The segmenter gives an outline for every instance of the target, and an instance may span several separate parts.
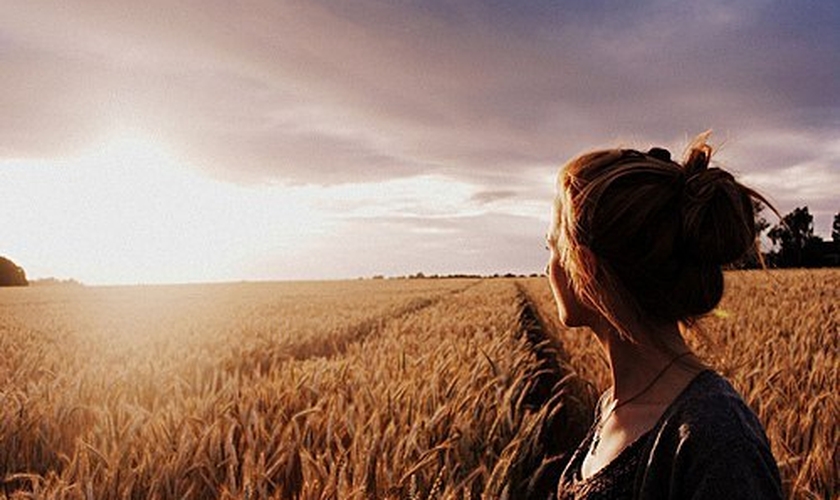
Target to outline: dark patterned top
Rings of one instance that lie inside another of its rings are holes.
[[[557,498],[562,500],[637,499],[782,499],[780,476],[765,434],[755,415],[726,380],[713,371],[704,371],[698,375],[668,407],[655,426],[627,447],[611,462],[587,479],[581,478],[581,466],[593,438],[594,426],[573,455],[559,481]]]
[[[582,465],[587,453],[576,453],[568,465],[558,488],[558,500],[571,500],[581,498],[593,500],[631,499],[633,494],[633,484],[636,472],[643,460],[644,441],[647,433],[621,451],[619,455],[604,467],[588,478],[582,478]],[[595,432],[591,430],[581,445],[581,449],[588,450]]]

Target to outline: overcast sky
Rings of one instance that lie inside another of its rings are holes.
[[[88,283],[113,283],[357,277],[376,274],[540,272],[546,256],[542,243],[557,169],[570,157],[594,147],[660,145],[680,154],[689,137],[712,128],[720,162],[769,197],[783,214],[805,204],[815,216],[817,233],[828,238],[833,215],[840,209],[840,3],[832,1],[487,1],[412,1],[147,0],[0,0],[0,210],[4,217],[0,253],[23,265],[31,277],[72,277]]]

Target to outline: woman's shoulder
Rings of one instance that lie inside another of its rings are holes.
[[[662,443],[671,442],[681,450],[690,449],[697,451],[705,449],[712,450],[721,446],[744,442],[751,443],[769,449],[769,444],[762,426],[755,414],[728,380],[712,370],[707,370],[698,374],[669,407],[662,416],[655,430],[657,441]]]
[[[767,497],[774,498],[776,493],[781,496],[779,473],[766,436],[757,417],[730,383],[720,375],[712,371],[704,371],[697,375],[666,411],[653,431],[648,443],[648,464],[642,478],[643,489],[653,488],[662,483],[689,493],[711,488],[714,493],[731,492],[738,488],[748,487],[771,493]],[[726,498],[741,498],[737,495]]]
[[[765,439],[763,430],[755,414],[728,380],[712,370],[706,370],[699,373],[667,409],[659,426],[664,430],[679,430],[683,437],[690,437],[685,433],[690,431],[696,433],[713,432],[716,436],[725,437],[727,433],[751,433],[758,430],[756,437]]]

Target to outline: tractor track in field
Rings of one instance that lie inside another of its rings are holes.
[[[554,493],[561,473],[591,423],[592,410],[586,382],[577,375],[568,362],[559,338],[549,325],[525,287],[520,282],[515,283],[519,308],[518,325],[516,336],[533,357],[533,361],[526,366],[513,383],[520,388],[512,399],[516,401],[514,411],[518,415],[519,423],[516,433],[492,473],[485,494],[490,498],[504,497],[513,498],[547,498]]]
[[[538,407],[548,401],[554,393],[558,384],[569,375],[572,371],[567,362],[568,358],[556,333],[551,330],[550,324],[545,320],[524,286],[517,282],[516,287],[520,310],[518,320],[518,335],[524,339],[529,349],[534,355],[536,359],[533,370],[534,375],[538,380],[532,387],[527,399],[528,403]]]
[[[336,341],[326,345],[328,352],[319,353],[306,355],[307,349],[303,349],[302,356],[294,359],[299,359],[315,357],[323,357],[328,358],[344,354],[350,345],[362,342],[377,335],[387,327],[391,322],[400,321],[419,312],[441,303],[444,299],[461,294],[485,281],[478,280],[461,288],[444,292],[432,297],[411,299],[407,304],[392,313],[367,319],[346,328],[345,332],[339,333]],[[317,344],[324,345],[323,341],[313,340],[313,350]]]
[[[485,281],[481,279],[460,288],[440,293],[434,296],[411,299],[400,308],[387,314],[371,317],[343,328],[328,339],[314,335],[303,341],[295,341],[291,343],[271,342],[242,352],[228,363],[225,368],[230,371],[242,366],[244,358],[252,358],[250,362],[245,362],[251,372],[255,372],[259,375],[265,375],[282,363],[320,358],[329,359],[343,355],[351,345],[360,343],[379,334],[392,322],[402,320],[440,303],[445,299],[462,294]]]
[[[537,302],[522,283],[516,282],[521,308],[519,320],[520,330],[527,340],[540,364],[545,364],[553,371],[557,373],[572,374],[578,383],[585,387],[585,394],[583,398],[594,401],[599,396],[596,387],[591,381],[579,376],[573,366],[570,355],[563,346],[560,334],[555,329],[554,324],[545,316],[546,312],[537,307]]]

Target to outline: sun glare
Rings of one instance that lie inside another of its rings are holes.
[[[138,283],[211,281],[256,278],[267,273],[254,267],[266,253],[294,256],[306,250],[307,246],[324,228],[324,218],[312,207],[310,191],[279,186],[247,187],[211,179],[178,161],[165,144],[139,133],[122,131],[109,136],[96,147],[74,159],[55,161],[4,161],[0,170],[0,181],[8,193],[0,202],[0,207],[12,223],[5,230],[9,236],[3,250],[33,264],[25,267],[31,276],[74,277],[90,283]]]
[[[122,129],[102,138],[96,145],[76,157],[51,160],[0,160],[0,209],[6,218],[1,251],[22,265],[30,278],[73,278],[88,284],[170,283],[248,280],[348,278],[375,264],[332,258],[338,247],[367,257],[375,242],[359,240],[361,234],[388,237],[393,251],[400,255],[398,237],[432,246],[431,237],[456,238],[463,224],[435,224],[428,221],[479,217],[489,212],[516,213],[528,209],[514,199],[483,197],[477,186],[462,180],[436,175],[422,175],[374,182],[319,186],[289,186],[280,184],[242,185],[213,178],[178,157],[178,151],[159,138],[139,131]]]

